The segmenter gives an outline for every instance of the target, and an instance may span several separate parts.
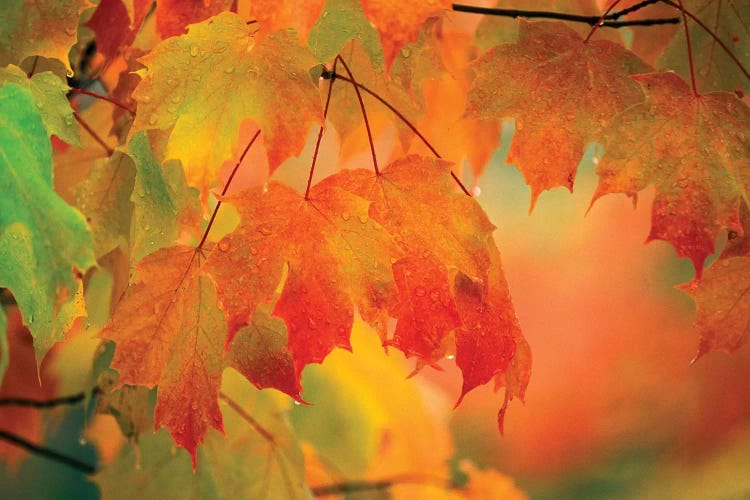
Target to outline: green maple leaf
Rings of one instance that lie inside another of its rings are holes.
[[[0,286],[11,289],[34,338],[34,345],[39,363],[54,342],[61,340],[69,324],[77,317],[83,315],[83,307],[80,298],[80,281],[76,279],[75,272],[82,272],[95,264],[91,234],[80,212],[66,204],[53,190],[51,144],[31,92],[12,83],[0,88],[0,179],[3,195],[0,200]]]

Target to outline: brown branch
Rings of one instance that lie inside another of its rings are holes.
[[[268,442],[275,447],[277,446],[276,440],[271,432],[267,430],[256,420],[248,413],[233,399],[224,392],[220,392],[219,397],[227,403],[230,408],[231,408],[246,421]]]
[[[113,98],[100,94],[84,89],[80,88],[72,87],[69,92],[77,94],[87,95],[96,99],[103,100],[115,105],[129,112],[130,114],[135,115],[136,111],[134,109],[122,102]]]
[[[73,116],[76,120],[89,134],[96,142],[104,148],[108,156],[112,156],[114,152],[98,134],[90,127],[76,111],[73,111]]]
[[[455,489],[454,485],[444,479],[429,475],[409,474],[405,474],[379,480],[360,480],[344,481],[337,483],[326,485],[311,487],[311,491],[314,496],[340,495],[375,490],[384,490],[400,484],[433,484],[453,489]]]
[[[26,450],[33,454],[41,456],[63,464],[87,474],[93,474],[98,471],[95,466],[84,462],[56,451],[39,445],[25,439],[17,435],[4,430],[0,430],[0,439]]]
[[[320,146],[325,129],[325,121],[326,121],[331,99],[333,85],[335,80],[332,79],[329,85],[323,117],[323,123],[320,127],[313,154],[311,165],[309,172],[305,194],[305,199],[308,199],[318,155]],[[332,71],[335,72],[338,62],[338,57],[334,62]]]
[[[242,162],[252,146],[260,135],[260,128],[249,141],[235,165],[220,195],[224,196],[228,190],[230,185]],[[201,249],[205,242],[217,215],[219,209],[222,203],[221,199],[219,199],[214,209],[198,246],[197,249]]]
[[[599,22],[600,16],[587,16],[547,11],[542,11],[511,9],[488,8],[468,5],[456,4],[452,4],[452,10],[459,12],[498,16],[502,17],[519,18],[517,17],[551,19],[583,23],[593,26]],[[618,28],[628,26],[650,26],[664,24],[679,24],[679,18],[666,18],[662,19],[649,19],[626,21],[605,21],[600,25],[603,27]],[[615,13],[610,16],[616,16],[619,13]]]
[[[357,87],[366,92],[384,105],[400,119],[424,144],[437,158],[443,158],[417,128],[397,109],[377,93],[359,82],[354,82],[348,78],[332,71],[324,70],[321,76],[325,79],[340,79],[356,85]],[[473,196],[463,184],[453,171],[451,171],[451,176],[464,193],[469,197]]]
[[[750,80],[750,73],[739,60],[736,56],[714,31],[707,26],[696,16],[690,11],[686,9],[681,9],[683,14],[690,18],[710,35],[720,46],[724,51],[733,61],[746,77]],[[661,0],[662,2],[675,8],[680,10],[680,6],[674,2],[669,0]]]

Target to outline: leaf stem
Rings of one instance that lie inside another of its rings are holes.
[[[38,445],[19,436],[4,430],[0,430],[0,439],[24,449],[32,453],[66,465],[72,468],[80,471],[86,474],[94,474],[97,470],[95,466],[81,461],[73,457],[68,456],[51,449]]]
[[[600,16],[588,16],[547,11],[541,11],[510,9],[490,8],[459,4],[452,4],[452,11],[515,18],[519,17],[553,19],[566,21],[583,23],[593,26],[600,21]],[[664,24],[679,24],[679,18],[665,18],[661,19],[648,19],[628,21],[605,21],[600,25],[604,27],[616,28],[628,26],[648,26]],[[618,13],[613,13],[611,18],[614,19],[624,14]],[[642,2],[643,6],[650,4],[655,2]],[[622,12],[633,12],[632,7],[630,10],[626,9]]]
[[[454,485],[444,479],[428,475],[410,474],[403,474],[389,478],[378,480],[357,480],[347,481],[326,485],[311,487],[311,491],[314,496],[342,495],[373,490],[384,490],[400,484],[434,484],[442,486],[447,485],[450,489],[455,489]]]
[[[76,120],[89,134],[94,140],[104,148],[108,156],[112,156],[114,152],[98,134],[90,127],[76,111],[73,111],[73,116]]]
[[[236,163],[221,192],[221,196],[224,196],[228,190],[230,185],[242,162],[252,146],[260,135],[260,128],[253,136],[246,146],[237,162]],[[206,228],[197,247],[198,250],[202,249],[222,203],[221,199],[218,199],[217,203],[213,211]]]
[[[710,35],[722,48],[725,52],[733,61],[746,77],[750,80],[750,73],[731,50],[721,39],[717,34],[690,11],[683,8],[682,13],[690,18]],[[680,9],[679,5],[670,0],[661,0],[662,2],[675,8]]]
[[[348,66],[342,57],[339,54],[336,58],[336,60],[341,62],[344,68],[348,74],[357,96],[360,106],[368,137],[373,161],[373,165],[376,175],[380,175],[376,155],[372,134],[364,103],[356,80]]]
[[[131,115],[135,115],[135,111],[136,110],[116,99],[103,95],[84,89],[75,87],[71,87],[69,92],[73,93],[86,95],[91,97],[109,102],[119,107],[124,110],[128,111]]]
[[[328,72],[324,71],[322,77],[326,79],[340,79],[355,84],[359,88],[378,100],[399,118],[424,144],[433,154],[436,158],[443,158],[438,152],[429,142],[419,130],[397,109],[378,94],[364,85],[358,82],[354,82],[350,79],[344,76],[338,74],[332,71]],[[452,170],[451,176],[464,193],[468,196],[472,196],[468,190]]]
[[[271,432],[267,430],[254,418],[247,412],[237,402],[224,392],[220,392],[219,397],[227,403],[230,408],[231,408],[246,421],[267,441],[275,447],[277,444],[275,438]]]
[[[331,79],[328,90],[323,117],[323,123],[320,128],[316,142],[310,169],[309,172],[305,194],[304,199],[308,199],[318,155],[321,142],[325,129],[325,121],[326,121],[331,99],[333,85],[335,80]],[[338,62],[338,57],[336,60],[335,58],[332,72],[335,74],[335,72]]]
[[[612,9],[617,6],[617,4],[622,0],[615,0],[604,12],[593,26],[588,35],[585,39],[583,43],[587,44],[597,29],[597,28],[601,26],[606,18],[609,14]]]
[[[683,18],[687,48],[689,66],[691,81],[692,88],[694,96],[698,98],[699,94],[697,88],[696,80],[695,76],[693,56],[692,51],[692,46],[690,38],[689,29],[687,21],[687,17],[682,0],[677,0],[678,6]]]

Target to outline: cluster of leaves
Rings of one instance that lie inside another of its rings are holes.
[[[379,334],[382,344],[417,359],[417,370],[453,357],[464,377],[459,402],[471,390],[494,379],[506,396],[497,418],[501,427],[508,402],[525,395],[532,357],[515,315],[488,217],[461,182],[462,166],[467,160],[476,177],[498,144],[502,119],[515,119],[515,132],[508,160],[518,166],[532,190],[532,207],[543,190],[572,186],[584,148],[596,141],[605,149],[597,167],[600,184],[593,200],[611,192],[635,197],[649,185],[656,189],[650,238],[670,241],[680,255],[692,259],[697,279],[685,287],[697,300],[701,350],[736,349],[747,337],[747,257],[739,208],[749,201],[750,111],[744,101],[748,52],[744,21],[750,4],[723,0],[660,2],[656,7],[692,20],[682,26],[694,35],[686,45],[686,30],[655,38],[649,28],[634,29],[631,49],[615,33],[561,23],[484,18],[475,29],[451,29],[450,4],[342,0],[288,2],[104,0],[92,8],[85,0],[67,0],[32,9],[15,5],[0,26],[0,286],[10,290],[31,332],[37,363],[86,315],[104,317],[109,365],[117,374],[103,407],[125,419],[120,423],[130,436],[142,430],[122,408],[158,387],[152,422],[188,451],[194,466],[209,429],[225,430],[219,403],[224,369],[232,368],[257,387],[277,389],[302,403],[301,371],[311,363],[321,363],[337,347],[348,349],[356,313]],[[369,145],[373,165],[363,169],[325,168],[333,174],[313,184],[320,141],[326,126],[341,137],[341,162]],[[310,170],[299,173],[302,191],[269,177],[287,160],[302,153],[312,127],[320,127]],[[245,415],[266,447],[286,447],[257,423],[282,411],[261,396],[256,416]],[[87,89],[71,88],[61,76],[95,77],[110,97],[86,108]],[[544,8],[600,16],[594,1],[544,1]],[[394,151],[386,167],[379,165],[373,136],[395,130]],[[714,251],[718,233],[727,229],[732,240],[719,260],[703,272],[704,262]],[[227,193],[240,168],[255,170],[259,183]],[[220,230],[217,217],[233,206],[240,219],[234,228]],[[244,161],[250,149],[266,152],[254,165]],[[110,294],[115,300],[102,306],[92,297]],[[110,275],[110,288],[102,291],[99,276]],[[113,373],[99,368],[101,386]],[[291,485],[281,465],[282,488]]]

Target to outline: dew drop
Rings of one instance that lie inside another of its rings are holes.
[[[411,54],[411,50],[410,48],[405,46],[400,51],[401,56],[405,58],[409,58]]]
[[[364,214],[358,216],[359,221],[364,224],[365,222],[366,224],[368,220],[368,216]]]
[[[350,219],[350,215],[346,212],[343,212],[341,215],[341,216],[344,221],[348,221]]]
[[[235,70],[234,66],[229,66],[225,68],[224,72],[228,74],[230,74],[234,72]]]
[[[294,402],[294,405],[299,406],[302,404],[298,401],[296,400],[292,401]]]
[[[156,124],[158,119],[156,115],[157,114],[152,114],[149,118],[148,122],[150,126],[151,125],[155,125]]]
[[[219,242],[218,247],[222,252],[227,252],[230,248],[230,243],[227,239],[223,239]]]
[[[172,103],[177,104],[181,101],[181,96],[177,94],[174,94],[170,99]]]
[[[197,401],[192,401],[191,403],[191,407],[194,411],[198,409],[198,405]]]
[[[196,45],[192,45],[190,49],[190,54],[192,57],[196,57],[198,55],[199,51],[198,47]]]
[[[72,78],[74,76],[74,72],[72,70],[68,70],[66,71],[66,75],[68,78]]]
[[[73,36],[75,35],[77,31],[76,27],[66,27],[64,30],[67,35],[69,36]]]
[[[83,435],[81,435],[78,441],[79,445],[84,446],[88,443],[88,442]]]
[[[452,360],[456,357],[455,356],[454,354],[450,354],[445,357],[447,358],[445,359]]]

